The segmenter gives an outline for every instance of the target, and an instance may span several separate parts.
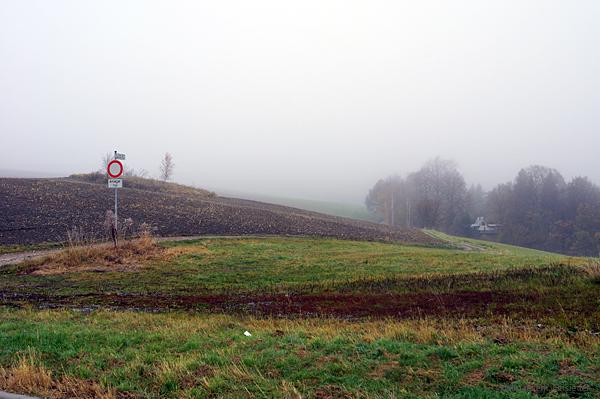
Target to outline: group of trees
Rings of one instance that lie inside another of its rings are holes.
[[[381,221],[393,227],[408,227],[431,228],[454,234],[469,236],[474,234],[469,225],[479,216],[484,216],[487,220],[500,225],[496,238],[500,241],[513,244],[576,255],[597,256],[600,250],[600,189],[585,177],[576,177],[567,183],[557,170],[541,166],[531,166],[520,171],[514,181],[499,185],[487,193],[479,186],[467,187],[465,180],[454,162],[437,158],[428,162],[419,170],[404,177],[392,176],[377,182],[367,195],[366,206]]]
[[[174,172],[174,166],[175,166],[172,155],[168,152],[164,154],[159,167],[159,176],[160,180],[166,181],[171,180]],[[136,169],[125,166],[125,169],[123,173],[126,176],[135,176],[145,178],[149,178],[149,173],[145,169],[141,169],[137,170]],[[108,152],[102,157],[102,166],[101,171],[103,174],[108,165],[114,158],[112,153]]]
[[[398,227],[417,227],[438,229],[454,233],[462,233],[464,224],[469,222],[468,205],[468,192],[464,178],[458,170],[454,162],[437,158],[428,162],[419,170],[405,177],[393,176],[378,181],[368,194],[366,201],[367,208],[372,212],[382,221],[391,226]]]
[[[576,255],[598,256],[600,249],[600,189],[588,179],[584,177],[576,177],[567,183],[557,170],[540,166],[531,166],[519,172],[514,182],[498,185],[486,195],[486,216],[502,224],[499,234],[499,239],[504,242],[530,247]]]

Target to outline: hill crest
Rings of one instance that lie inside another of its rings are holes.
[[[363,240],[395,241],[417,244],[438,244],[442,241],[415,229],[390,230],[385,226],[369,222],[328,215],[285,206],[234,198],[219,197],[208,191],[170,183],[158,182],[140,178],[128,178],[125,187],[119,191],[119,220],[131,219],[131,230],[144,223],[149,224],[158,236],[215,235],[277,235],[308,236]],[[106,237],[103,225],[106,211],[112,209],[113,198],[101,173],[91,176],[73,175],[67,178],[35,179],[0,178],[0,245],[27,244],[64,241],[68,230],[76,227],[94,240]]]

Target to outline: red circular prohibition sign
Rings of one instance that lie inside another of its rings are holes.
[[[107,166],[107,171],[108,175],[112,178],[117,178],[121,176],[123,172],[123,167],[122,163],[118,160],[112,160]],[[119,168],[119,169],[118,173],[111,173],[111,168],[113,165],[117,165]]]

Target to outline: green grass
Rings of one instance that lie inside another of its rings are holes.
[[[360,279],[383,279],[421,275],[452,274],[507,270],[515,268],[546,265],[566,258],[547,253],[509,252],[499,254],[494,251],[468,252],[458,250],[405,246],[393,244],[315,239],[274,239],[264,240],[218,240],[202,242],[180,242],[166,244],[170,246],[203,245],[210,251],[208,255],[183,255],[175,264],[177,273],[187,275],[186,281],[208,290],[230,289],[247,291],[268,289],[289,290],[307,284],[329,286]]]
[[[106,387],[148,398],[168,397],[279,398],[307,397],[418,398],[571,398],[596,398],[600,393],[600,355],[597,340],[584,335],[568,337],[560,330],[540,330],[531,325],[520,326],[504,321],[493,327],[461,321],[369,321],[355,322],[323,319],[293,320],[171,313],[159,315],[124,312],[97,312],[88,315],[70,311],[37,311],[0,309],[0,362],[7,366],[14,363],[19,354],[34,354],[37,364],[52,371],[55,378],[65,375],[84,381],[95,381]],[[247,330],[253,334],[250,338],[242,334]]]
[[[449,242],[449,248],[429,248],[386,243],[300,238],[218,238],[162,243],[169,255],[128,271],[68,271],[52,275],[27,274],[31,264],[0,267],[0,293],[6,304],[17,306],[0,308],[0,388],[11,388],[10,382],[24,374],[18,360],[29,359],[41,370],[49,370],[54,381],[75,381],[81,386],[97,383],[110,393],[151,398],[449,398],[600,398],[600,321],[599,268],[594,261],[433,233]],[[419,292],[424,305],[434,307],[443,294],[490,293],[483,309],[469,317],[444,309],[427,317],[339,319],[326,314],[316,317],[277,317],[222,310],[212,313],[202,307],[185,308],[186,312],[158,308],[159,314],[125,311],[118,301],[126,297],[173,297],[174,301],[197,295],[229,295],[233,300],[275,293],[311,296],[330,294],[356,296],[376,310],[380,296],[409,298]],[[31,305],[72,305],[76,310],[40,310]],[[49,392],[20,387],[18,392],[42,395]],[[508,296],[517,300],[507,305],[501,299]],[[35,295],[46,295],[42,302],[35,301]],[[252,337],[242,335],[248,329]]]
[[[446,242],[452,246],[469,250],[474,250],[483,251],[496,254],[508,254],[516,256],[530,256],[535,257],[556,256],[556,254],[534,249],[510,245],[501,243],[449,235],[435,230],[422,230],[426,233],[434,237]]]
[[[37,292],[68,294],[90,292],[128,292],[173,293],[258,292],[265,291],[274,292],[301,291],[308,287],[312,293],[324,290],[330,291],[349,282],[368,280],[400,279],[418,276],[425,277],[429,276],[510,270],[548,265],[554,262],[573,262],[577,261],[559,255],[527,250],[505,250],[498,252],[495,248],[476,251],[408,246],[384,243],[348,241],[329,239],[281,238],[245,238],[241,239],[218,238],[192,241],[167,242],[160,244],[170,248],[181,248],[183,254],[167,262],[152,262],[141,272],[117,272],[113,273],[75,272],[62,275],[38,276],[19,274],[26,266],[1,269],[0,290],[10,290],[15,286],[36,288]]]

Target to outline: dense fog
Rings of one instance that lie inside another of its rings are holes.
[[[277,1],[162,2],[154,1],[24,1],[0,2],[0,174],[28,176],[64,175],[98,169],[104,154],[115,149],[127,154],[127,166],[158,176],[161,157],[167,151],[174,155],[174,180],[218,191],[233,191],[361,204],[377,180],[393,174],[406,175],[436,156],[455,161],[467,184],[480,183],[486,191],[515,178],[521,168],[536,164],[558,169],[567,180],[583,174],[600,183],[600,161],[596,154],[600,143],[599,15],[600,3],[593,1],[428,1],[410,2],[306,1],[293,3]]]

